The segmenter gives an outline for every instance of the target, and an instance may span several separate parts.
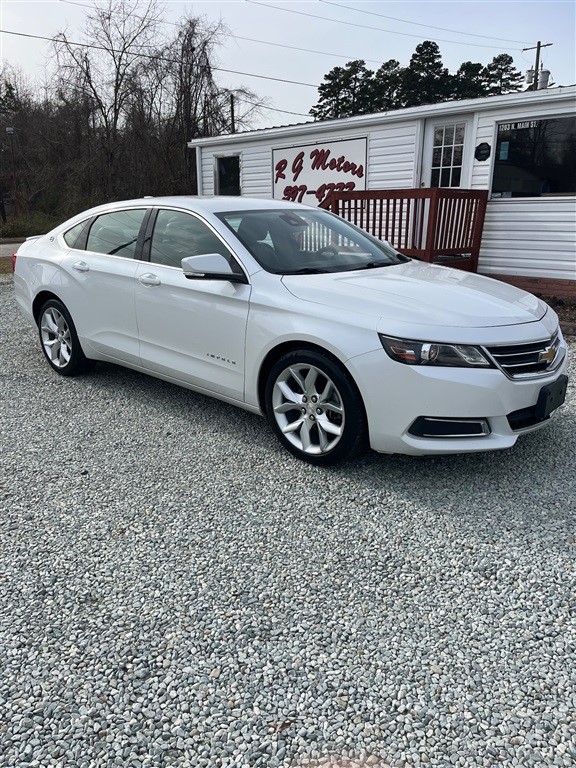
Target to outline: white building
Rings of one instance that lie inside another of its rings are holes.
[[[543,90],[409,108],[391,112],[259,130],[196,140],[188,145],[196,151],[199,195],[234,194],[242,196],[299,199],[314,206],[332,188],[348,190],[403,190],[421,187],[453,187],[488,190],[489,196],[479,261],[479,272],[513,282],[532,291],[560,295],[576,295],[576,85]]]

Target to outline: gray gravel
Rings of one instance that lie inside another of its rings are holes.
[[[19,316],[10,283],[0,286],[2,472],[0,476],[0,766],[132,767],[367,766],[576,766],[575,472],[576,395],[574,362],[567,406],[547,430],[523,439],[513,450],[490,455],[416,459],[371,455],[338,469],[324,470],[302,464],[281,450],[261,418],[135,373],[102,363],[91,376],[66,381],[45,365],[34,332]]]

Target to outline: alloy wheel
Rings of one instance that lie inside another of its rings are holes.
[[[46,309],[42,316],[40,326],[41,340],[46,355],[52,364],[57,368],[63,368],[69,364],[72,353],[72,341],[71,330],[63,314],[52,306]]]
[[[335,384],[326,373],[314,365],[299,363],[285,368],[275,380],[272,395],[272,402],[274,418],[278,427],[286,439],[298,450],[308,455],[321,456],[333,450],[343,436],[345,425],[345,412],[343,400]]]

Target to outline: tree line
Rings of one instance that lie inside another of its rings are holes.
[[[453,100],[477,98],[522,90],[523,75],[513,66],[513,58],[506,54],[496,55],[488,65],[469,61],[463,62],[455,74],[451,74],[443,64],[438,45],[432,41],[425,41],[417,46],[408,66],[402,67],[396,59],[390,59],[375,71],[368,69],[364,60],[349,61],[344,67],[335,67],[326,74],[319,88],[319,100],[309,113],[317,120],[348,117]]]
[[[208,25],[194,16],[184,18],[167,37],[158,5],[152,0],[144,7],[133,0],[109,0],[108,5],[95,7],[88,15],[81,45],[65,32],[57,36],[52,45],[52,65],[49,77],[40,91],[6,64],[0,75],[1,191],[12,200],[18,212],[37,210],[62,218],[104,201],[149,195],[190,194],[196,187],[194,155],[187,149],[187,142],[195,138],[231,132],[231,96],[236,97],[236,127],[247,126],[264,102],[248,89],[230,90],[219,87],[214,74],[215,51],[225,31],[221,25]]]
[[[231,96],[236,102],[235,128],[248,128],[266,102],[246,88],[231,90],[220,87],[215,78],[217,50],[226,31],[221,24],[211,25],[189,15],[176,25],[166,26],[155,0],[142,7],[137,0],[106,0],[106,4],[92,7],[80,37],[58,34],[52,42],[52,62],[43,88],[32,87],[24,76],[5,64],[0,73],[0,200],[7,198],[17,212],[39,211],[61,219],[104,201],[153,195],[192,194],[196,188],[195,158],[186,145],[195,138],[229,133],[233,130]],[[470,98],[519,90],[522,77],[506,54],[495,57],[487,66],[465,61],[454,76],[443,66],[438,46],[427,40],[418,46],[407,68],[393,60],[387,61],[376,71],[369,70],[361,59],[330,70],[319,88],[319,100],[309,113],[317,120],[377,112],[453,99]]]

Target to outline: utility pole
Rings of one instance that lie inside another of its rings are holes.
[[[10,194],[11,194],[14,212],[17,215],[17,206],[15,189],[16,187],[15,156],[14,151],[14,137],[15,129],[12,127],[6,127],[6,133],[9,137],[10,142],[11,158],[12,169]]]
[[[539,40],[535,46],[531,47],[522,49],[523,51],[536,50],[536,58],[534,74],[534,79],[532,89],[534,91],[538,90],[538,86],[540,67],[540,53],[542,48],[547,47],[553,45],[552,43],[546,44],[542,44]]]
[[[231,92],[230,97],[230,102],[231,124],[231,133],[234,134],[235,132],[235,124],[234,103],[234,96]]]

